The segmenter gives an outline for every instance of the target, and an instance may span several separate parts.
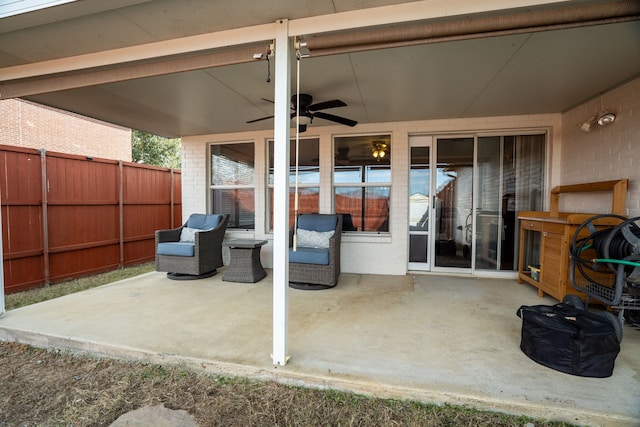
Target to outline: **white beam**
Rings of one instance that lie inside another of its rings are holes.
[[[238,47],[231,49],[223,49],[198,55],[191,55],[146,63],[136,63],[132,65],[122,64],[116,67],[108,67],[96,70],[81,70],[71,73],[58,74],[50,77],[44,76],[26,80],[20,79],[7,82],[0,87],[0,98],[17,98],[37,94],[99,85],[103,84],[202,69],[251,62],[256,62],[252,55],[259,53],[267,55],[269,43],[263,42],[262,44]]]
[[[24,0],[20,1],[12,1],[0,3],[0,18],[4,18],[47,8],[61,5],[67,3],[73,2],[78,0]]]
[[[288,21],[284,19],[276,22],[275,53],[274,122],[274,222],[273,247],[273,364],[279,366],[285,365],[289,357],[288,352],[288,277],[289,255],[288,251],[289,243],[289,170],[290,148],[290,111],[291,45],[288,35]]]

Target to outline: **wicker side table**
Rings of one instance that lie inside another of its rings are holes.
[[[241,239],[225,242],[224,246],[228,247],[230,252],[230,263],[226,271],[221,280],[236,282],[255,283],[266,276],[266,272],[263,267],[260,260],[260,255],[261,247],[268,242],[265,240],[256,240]]]

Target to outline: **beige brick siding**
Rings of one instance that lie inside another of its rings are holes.
[[[0,100],[0,144],[20,147],[40,149],[71,154],[118,160],[131,161],[131,130],[118,126],[97,120],[19,99]]]
[[[560,180],[561,184],[571,184],[629,178],[629,184],[627,202],[628,216],[640,216],[640,78],[632,81],[568,111],[563,116]],[[562,195],[560,206],[563,211],[578,212],[609,213],[611,208],[611,198],[609,194],[600,194],[592,193],[587,196],[583,195]],[[586,133],[580,130],[578,125],[599,113],[602,108],[617,114],[616,122],[607,127],[594,126],[591,132]]]

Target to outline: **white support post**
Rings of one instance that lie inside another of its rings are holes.
[[[274,121],[274,222],[273,245],[273,350],[272,357],[274,366],[284,366],[289,358],[288,351],[288,271],[289,259],[288,255],[289,239],[289,180],[290,138],[290,112],[291,44],[288,35],[288,20],[284,19],[276,21],[275,56]]]

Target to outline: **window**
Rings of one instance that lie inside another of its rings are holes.
[[[229,214],[228,228],[243,229],[255,229],[254,164],[254,143],[234,143],[230,144],[211,145],[211,168],[210,175],[211,209],[212,213]]]
[[[298,202],[300,214],[309,213],[315,213],[319,212],[319,186],[320,180],[319,157],[319,138],[299,139],[298,174]],[[289,194],[289,223],[293,225],[295,204],[296,158],[296,153],[295,140],[291,140],[290,145]],[[273,215],[274,211],[273,194],[274,172],[274,140],[268,141],[269,157],[269,174],[268,178],[269,206],[269,229],[273,231]]]
[[[343,231],[347,232],[351,231],[389,233],[389,216],[391,185],[390,135],[367,135],[365,136],[347,136],[334,138],[334,197],[335,213],[343,215]]]

